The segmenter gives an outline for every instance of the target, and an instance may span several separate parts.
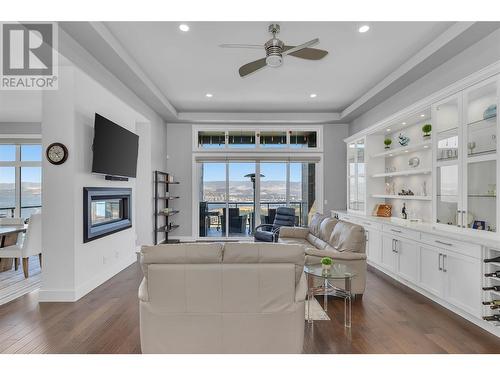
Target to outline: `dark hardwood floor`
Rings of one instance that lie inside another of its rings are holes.
[[[335,299],[329,300],[329,314],[332,321],[317,321],[311,326],[306,323],[304,353],[500,353],[500,339],[486,332],[409,289],[376,272],[368,272],[367,291],[364,297],[353,302],[353,326],[350,331],[343,328],[343,301]],[[0,307],[0,353],[140,353],[137,289],[142,277],[141,269],[134,264],[77,302],[73,303],[37,303],[37,292],[33,292]]]

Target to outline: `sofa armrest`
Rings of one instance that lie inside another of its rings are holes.
[[[307,295],[308,285],[306,277],[304,272],[303,272],[300,279],[298,284],[296,285],[295,302],[301,302],[305,301],[306,295]]]
[[[283,226],[281,227],[280,228],[280,237],[296,238],[300,238],[305,239],[309,233],[309,229],[308,228],[300,227],[291,227]]]
[[[149,297],[146,278],[143,278],[143,279],[139,287],[138,293],[138,297],[140,301],[145,302],[149,302]]]

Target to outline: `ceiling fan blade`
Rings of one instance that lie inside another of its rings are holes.
[[[264,46],[262,45],[243,44],[242,44],[220,44],[219,47],[226,48],[241,48],[258,49],[264,49]]]
[[[239,73],[241,77],[247,76],[248,75],[266,66],[266,58],[261,58],[263,59],[256,60],[247,64],[244,65],[239,68]]]
[[[292,56],[305,59],[314,60],[319,60],[326,56],[328,53],[328,51],[314,48],[303,48],[303,49],[290,53],[288,53]],[[285,52],[289,50],[290,49],[294,48],[294,46],[285,46],[284,48]]]
[[[283,53],[284,55],[293,53],[294,52],[298,51],[316,44],[319,43],[319,38],[315,38],[315,39],[309,41],[298,46],[293,47]]]

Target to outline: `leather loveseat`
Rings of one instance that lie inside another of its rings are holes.
[[[332,258],[334,262],[344,264],[350,267],[356,275],[351,282],[352,294],[361,295],[365,292],[366,278],[366,267],[367,269],[365,248],[366,242],[364,228],[361,226],[316,213],[311,219],[309,228],[297,227],[282,227],[280,231],[279,243],[302,245],[305,249],[306,257],[305,264],[319,264],[322,258],[327,256]]]

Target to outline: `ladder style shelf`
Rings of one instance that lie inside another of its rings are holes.
[[[170,196],[170,185],[176,185],[180,183],[177,181],[169,181],[169,174],[165,172],[155,171],[154,174],[154,238],[155,244],[158,244],[158,233],[164,233],[165,235],[164,243],[176,243],[180,241],[169,239],[169,233],[180,227],[178,224],[174,224],[170,221],[170,217],[180,212],[179,210],[171,210],[168,203],[172,200],[179,199],[179,196]]]

